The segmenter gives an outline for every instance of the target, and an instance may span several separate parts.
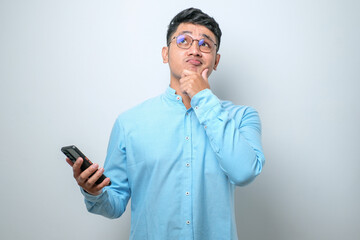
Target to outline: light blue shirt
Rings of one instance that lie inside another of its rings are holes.
[[[189,239],[204,240],[232,240],[237,238],[234,208],[234,191],[236,185],[244,185],[250,182],[261,172],[264,162],[264,157],[261,145],[261,128],[259,116],[253,108],[244,106],[237,106],[228,101],[221,101],[208,89],[201,91],[191,99],[191,108],[187,110],[182,102],[181,96],[175,94],[175,90],[169,87],[164,94],[146,101],[120,115],[115,122],[110,138],[105,165],[105,175],[111,179],[112,185],[104,188],[103,193],[96,197],[83,192],[88,211],[110,218],[118,218],[123,214],[131,196],[131,230],[130,239],[139,240],[185,240]]]

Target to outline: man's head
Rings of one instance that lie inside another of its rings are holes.
[[[216,23],[215,19],[204,13],[199,9],[193,8],[189,8],[182,11],[175,16],[171,21],[168,27],[167,36],[166,35],[167,41],[167,46],[171,40],[172,36],[176,31],[178,27],[181,23],[190,23],[203,26],[207,28],[215,35],[216,39],[216,46],[217,44],[216,52],[219,50],[221,38],[222,33],[217,22]]]
[[[167,46],[162,49],[163,62],[169,64],[172,80],[179,80],[183,74],[184,70],[188,70],[194,72],[201,73],[206,69],[208,69],[207,76],[210,76],[211,72],[216,69],[219,62],[220,56],[217,52],[219,48],[221,33],[219,26],[214,19],[210,17],[198,9],[190,8],[185,10],[184,10],[175,16],[170,23],[167,34]]]

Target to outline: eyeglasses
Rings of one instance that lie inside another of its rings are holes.
[[[198,39],[194,39],[189,35],[185,34],[181,34],[172,38],[168,45],[169,46],[171,42],[175,39],[176,39],[176,43],[179,48],[185,49],[189,49],[192,45],[194,41],[198,41],[199,50],[204,53],[210,53],[213,49],[217,47],[217,44],[214,43],[213,40],[212,40],[208,38],[204,38],[197,40]]]

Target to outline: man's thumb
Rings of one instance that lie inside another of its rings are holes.
[[[207,68],[203,70],[201,76],[202,74],[203,79],[206,81],[208,81],[208,73],[209,69]]]

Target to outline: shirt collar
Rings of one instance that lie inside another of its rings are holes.
[[[168,87],[165,92],[164,94],[165,98],[171,101],[180,103],[181,105],[182,103],[182,97],[179,95],[177,95],[175,89],[174,89],[169,86]]]

